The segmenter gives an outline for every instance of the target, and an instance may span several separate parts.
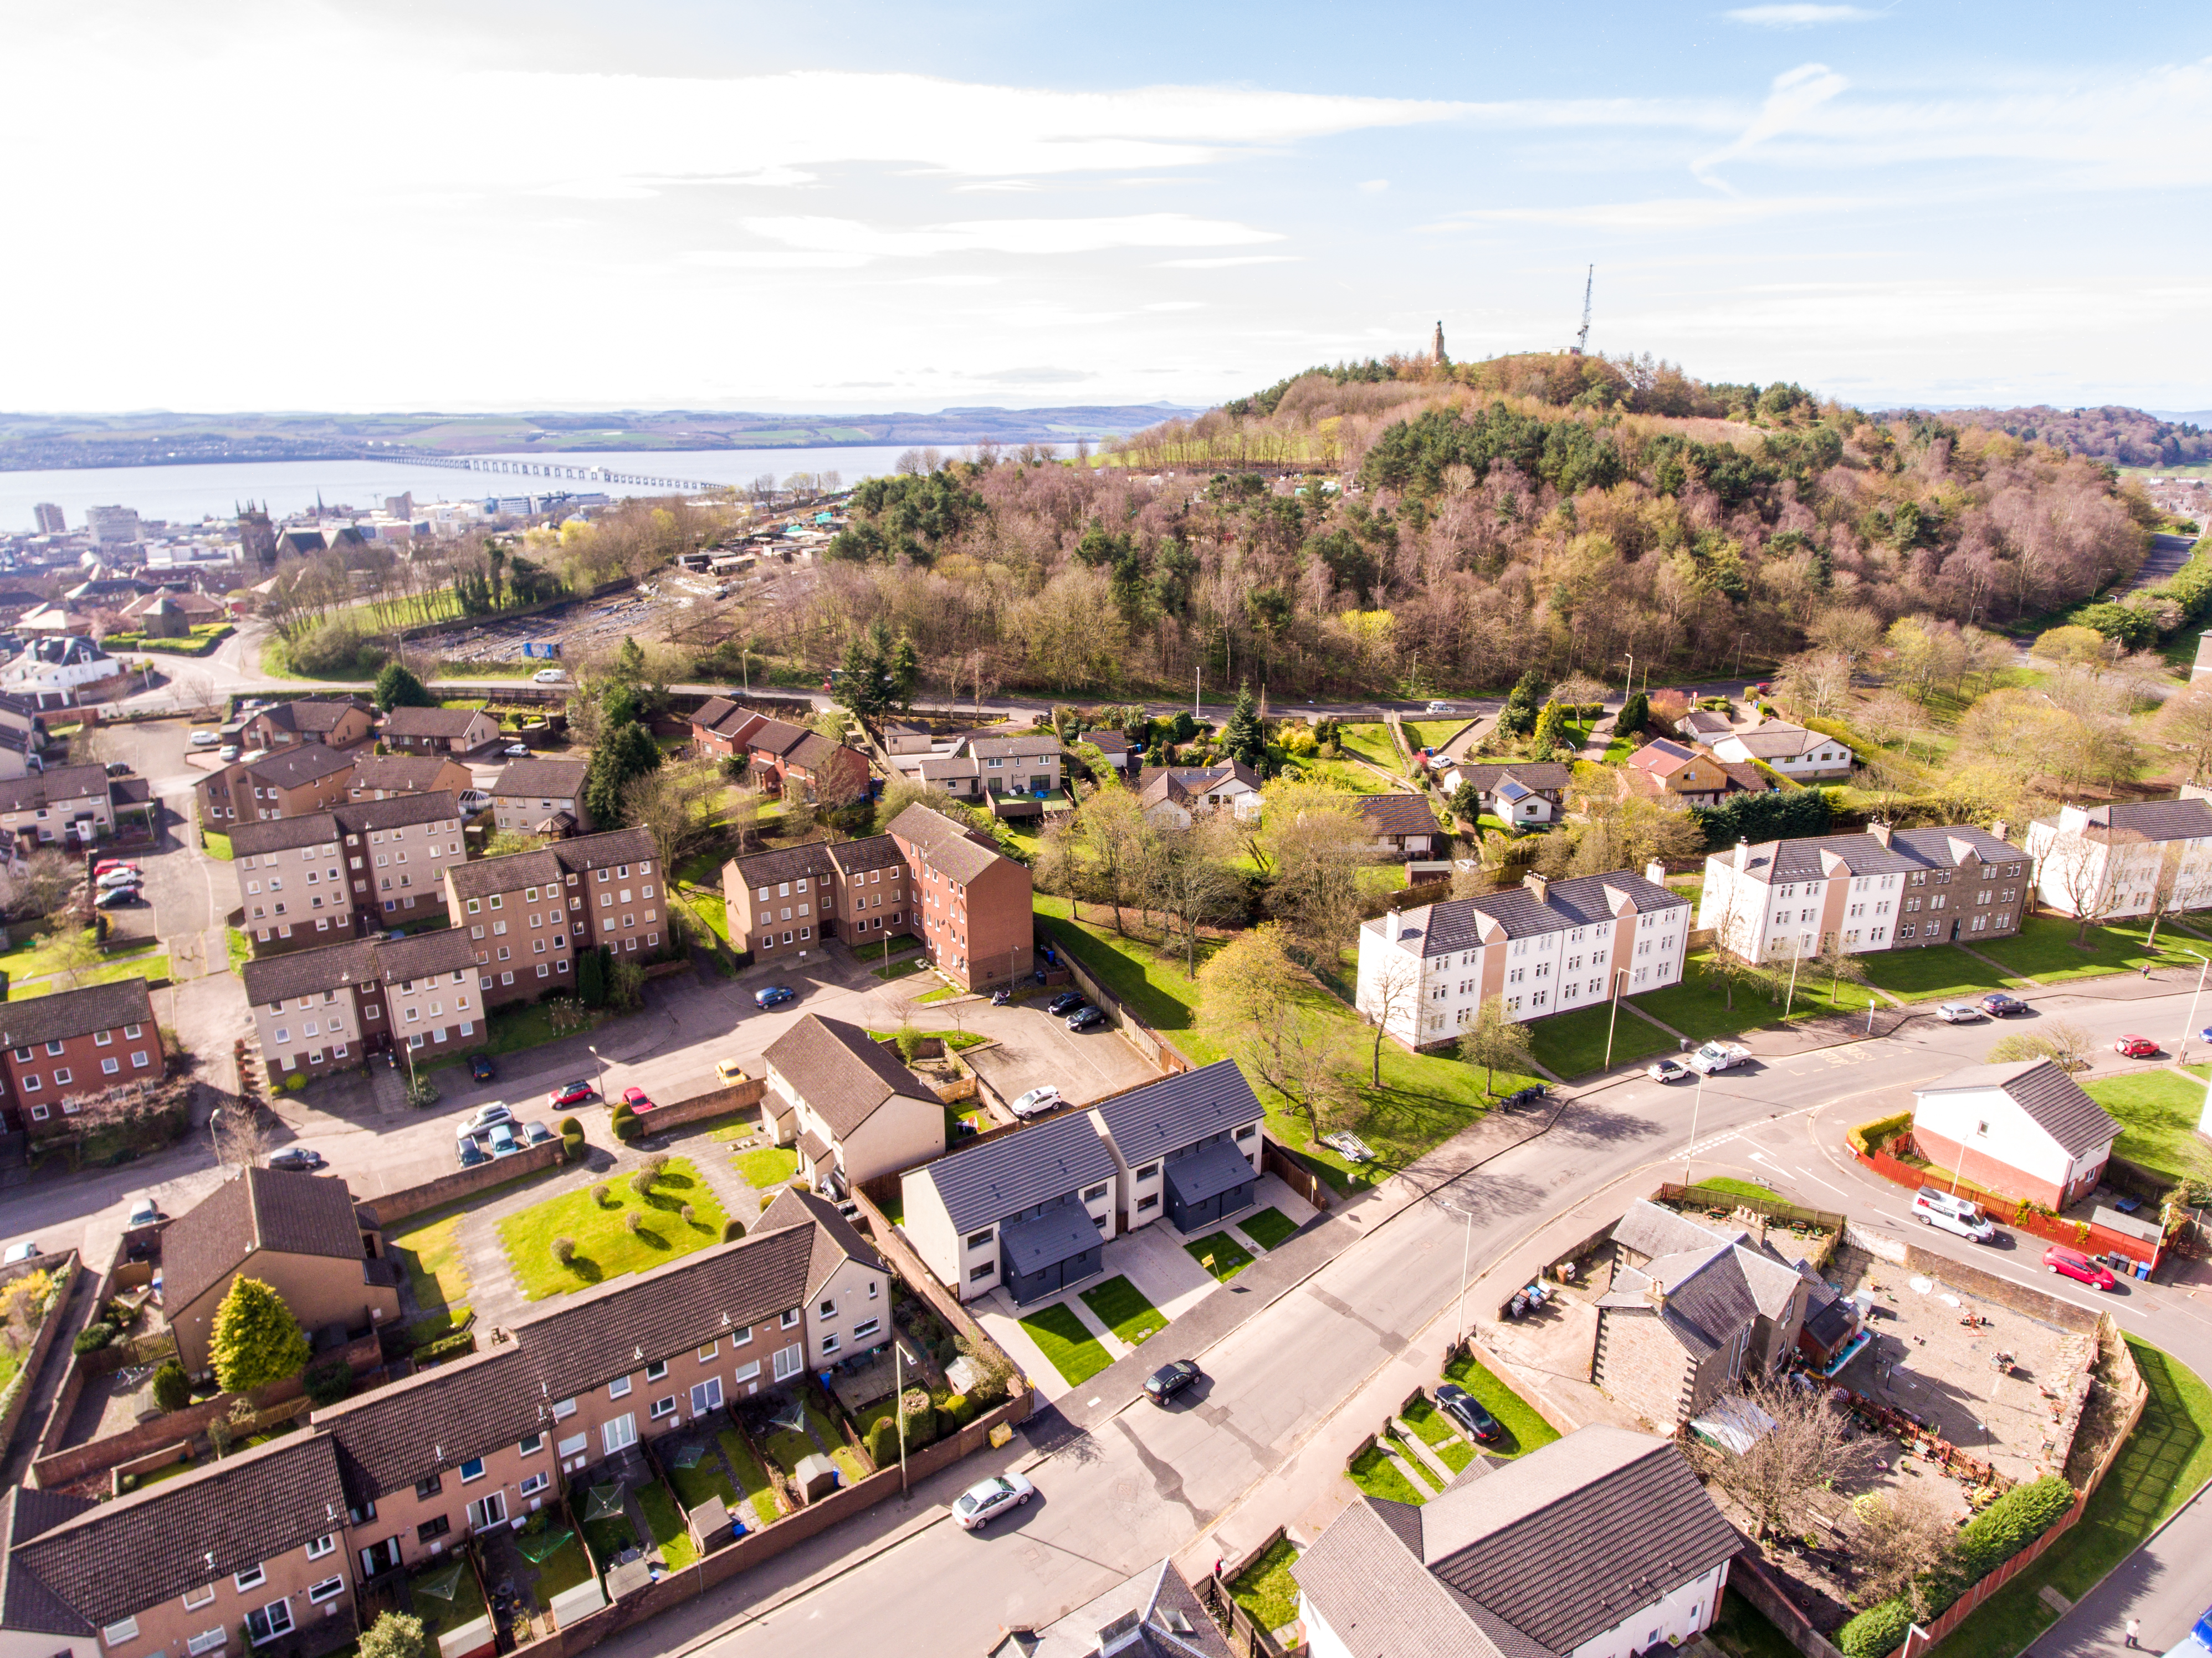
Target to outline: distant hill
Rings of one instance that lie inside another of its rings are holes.
[[[2117,405],[2066,410],[2040,405],[2004,410],[1986,409],[1895,410],[1876,412],[1876,420],[1926,417],[2003,431],[2021,439],[2049,444],[2078,455],[2131,468],[2190,465],[2212,459],[2212,435],[2203,422],[2212,421],[2212,411],[2197,411],[2168,418],[2151,411]]]
[[[983,444],[1066,446],[1127,434],[1194,410],[1158,403],[1146,405],[1074,405],[1038,409],[951,408],[931,413],[809,415],[718,410],[545,412],[516,415],[180,414],[164,411],[118,415],[43,416],[0,413],[0,470],[99,467],[247,460],[388,458],[396,449],[454,456],[488,453],[632,453],[684,450],[763,450],[906,444],[955,449]]]

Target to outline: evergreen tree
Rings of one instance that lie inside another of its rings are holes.
[[[617,653],[611,672],[614,678],[624,684],[634,687],[641,685],[646,678],[646,663],[642,650],[633,637],[626,635]]]
[[[270,1285],[259,1280],[243,1277],[235,1279],[217,1309],[210,1351],[218,1382],[226,1391],[243,1393],[300,1374],[312,1356],[307,1339],[283,1300]]]
[[[885,670],[886,631],[880,623],[868,633],[855,632],[847,646],[836,695],[839,702],[857,715],[871,720],[879,716],[886,705]]]
[[[661,750],[643,726],[629,721],[606,731],[593,750],[585,782],[584,799],[586,808],[597,829],[603,830],[623,826],[627,810],[626,791],[632,780],[662,765]]]
[[[1458,819],[1470,825],[1476,823],[1481,810],[1480,793],[1472,782],[1462,782],[1454,791],[1449,800],[1449,809]]]
[[[1256,770],[1263,765],[1266,738],[1257,714],[1255,701],[1248,685],[1241,687],[1234,710],[1224,732],[1223,746],[1231,757]]]
[[[1546,701],[1536,721],[1530,745],[1531,756],[1540,761],[1552,758],[1567,740],[1567,717],[1565,707],[1555,701]]]
[[[587,949],[579,953],[577,966],[579,998],[588,1008],[598,1008],[605,1004],[604,959],[598,949]]]
[[[1649,698],[1645,694],[1639,691],[1628,697],[1616,721],[1616,734],[1626,736],[1641,733],[1647,728],[1650,719]]]
[[[372,698],[379,710],[387,713],[396,707],[434,707],[438,701],[415,674],[402,663],[393,662],[385,666],[376,679]]]
[[[1547,687],[1537,670],[1531,668],[1522,676],[1510,694],[1499,716],[1498,730],[1508,737],[1525,737],[1534,729],[1538,712],[1538,700]]]
[[[902,713],[910,710],[920,677],[920,665],[917,650],[909,635],[902,633],[888,664],[890,698]]]

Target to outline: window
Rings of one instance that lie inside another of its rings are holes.
[[[1101,1200],[1106,1196],[1109,1187],[1107,1184],[1102,1183],[1083,1191],[1082,1200],[1087,1203]]]
[[[552,1410],[553,1418],[557,1422],[574,1414],[577,1408],[576,1400],[573,1397],[555,1402]]]
[[[796,1327],[799,1322],[800,1314],[799,1309],[793,1309],[785,1312],[781,1315],[780,1327],[787,1330]]]
[[[122,1620],[106,1626],[102,1631],[103,1640],[110,1648],[121,1645],[137,1638],[138,1628],[135,1617],[127,1617]]]
[[[1159,1206],[1159,1197],[1158,1193],[1153,1193],[1140,1198],[1136,1206],[1137,1212],[1140,1213],[1155,1209]]]
[[[695,1417],[702,1415],[720,1406],[722,1401],[722,1385],[720,1377],[710,1377],[691,1388],[690,1391],[691,1409]]]
[[[334,1576],[321,1581],[311,1586],[307,1591],[307,1597],[312,1604],[321,1605],[335,1598],[345,1589],[343,1577]]]
[[[988,1262],[972,1269],[970,1272],[970,1281],[975,1282],[983,1280],[994,1275],[995,1272],[995,1263]]]
[[[211,1583],[186,1590],[182,1598],[185,1607],[189,1610],[195,1610],[209,1604],[215,1599],[215,1586]]]
[[[880,1327],[880,1319],[872,1318],[862,1321],[855,1327],[852,1333],[855,1340],[864,1340],[877,1334]]]
[[[673,1396],[666,1396],[653,1401],[650,1408],[651,1419],[657,1420],[673,1414],[677,1408],[677,1399]]]
[[[294,1625],[288,1600],[281,1599],[249,1613],[246,1621],[248,1637],[253,1645],[260,1645],[289,1632]]]
[[[442,1515],[416,1526],[417,1543],[426,1544],[448,1534],[451,1528],[449,1517]]]
[[[819,1305],[819,1315],[825,1319],[836,1317],[836,1310],[834,1300],[824,1300]]]
[[[608,1386],[608,1393],[611,1399],[618,1399],[629,1395],[632,1390],[632,1381],[627,1375],[614,1379]]]
[[[666,1376],[668,1370],[667,1361],[651,1362],[646,1366],[645,1374],[646,1379],[649,1382],[662,1380]]]
[[[1139,1181],[1153,1179],[1159,1175],[1161,1165],[1156,1163],[1141,1167],[1134,1171],[1133,1179]]]
[[[234,1575],[234,1588],[242,1592],[258,1587],[265,1581],[265,1571],[262,1564],[258,1564],[243,1569]]]
[[[464,1485],[483,1478],[485,1473],[485,1466],[483,1457],[467,1459],[460,1466],[459,1470]]]
[[[550,1473],[538,1473],[525,1477],[520,1483],[520,1494],[526,1497],[532,1496],[546,1489],[550,1483]]]
[[[536,1433],[526,1436],[518,1442],[518,1454],[526,1457],[539,1454],[544,1448],[544,1434]]]
[[[966,1246],[969,1248],[977,1248],[989,1244],[994,1240],[994,1229],[987,1229],[967,1236]],[[1138,1178],[1146,1178],[1148,1171],[1139,1171]]]
[[[224,1645],[227,1636],[227,1629],[222,1625],[191,1637],[186,1643],[187,1652],[194,1658],[201,1658],[203,1655],[219,1649]]]
[[[824,1337],[821,1344],[820,1351],[825,1356],[833,1355],[839,1350],[840,1339],[838,1336],[833,1334]]]
[[[312,1540],[306,1546],[306,1557],[311,1560],[324,1558],[335,1551],[337,1545],[336,1533],[329,1533]]]
[[[505,1491],[496,1489],[488,1492],[484,1497],[468,1504],[467,1515],[471,1530],[483,1529],[502,1523],[507,1517]]]
[[[773,1370],[775,1381],[781,1382],[798,1375],[804,1367],[803,1350],[795,1345],[778,1351],[774,1357]]]
[[[710,1342],[698,1349],[696,1356],[697,1362],[703,1363],[712,1361],[717,1356],[719,1343]]]

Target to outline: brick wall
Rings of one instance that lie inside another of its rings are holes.
[[[61,1257],[40,1257],[8,1271],[0,1284],[41,1268],[54,1272],[58,1278],[65,1273],[66,1290],[47,1315],[23,1360],[3,1410],[0,1410],[0,1461],[5,1461],[15,1431],[28,1409],[44,1362],[65,1327],[72,1325],[68,1315],[79,1288],[80,1260],[74,1250]]]
[[[1662,1433],[1670,1431],[1684,1415],[1692,1388],[1689,1361],[1680,1343],[1667,1332],[1657,1315],[1608,1309],[1601,1310],[1599,1331],[1594,1351],[1593,1380],[1602,1391],[1630,1409],[1637,1411]]]
[[[562,1140],[558,1137],[486,1163],[454,1170],[425,1183],[367,1199],[360,1205],[378,1230],[387,1230],[401,1219],[505,1183],[523,1175],[538,1172],[562,1164],[565,1155]]]
[[[766,1092],[765,1078],[750,1078],[744,1082],[657,1106],[652,1112],[641,1114],[638,1120],[644,1133],[655,1133],[728,1114],[759,1105]]]

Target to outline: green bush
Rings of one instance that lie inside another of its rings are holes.
[[[352,1391],[354,1377],[350,1366],[342,1357],[309,1366],[303,1374],[302,1383],[307,1397],[318,1408],[331,1406],[343,1400]]]
[[[1858,1125],[1847,1132],[1847,1143],[1856,1151],[1869,1155],[1911,1126],[1914,1114],[1906,1111]]]
[[[173,1412],[185,1407],[191,1400],[189,1378],[179,1361],[173,1358],[166,1362],[156,1370],[152,1382],[153,1398],[157,1407],[165,1412]]]
[[[580,1120],[571,1115],[561,1120],[558,1127],[567,1161],[578,1162],[583,1158],[586,1146],[585,1132]]]
[[[2051,1474],[2007,1491],[1963,1527],[1954,1544],[1955,1558],[1969,1582],[1977,1581],[2027,1547],[2063,1515],[2075,1501],[2075,1491],[2062,1475]]]
[[[722,1242],[726,1243],[740,1240],[746,1236],[746,1227],[741,1220],[733,1218],[726,1221],[722,1234]]]
[[[879,1418],[871,1424],[865,1436],[865,1447],[871,1460],[878,1469],[894,1465],[898,1458],[896,1419],[895,1414]]]
[[[642,1131],[634,1111],[626,1103],[617,1105],[611,1114],[611,1129],[618,1141],[626,1144],[639,1136]]]
[[[413,1361],[419,1365],[475,1351],[475,1338],[471,1331],[460,1331],[437,1339],[416,1347],[412,1353]]]
[[[977,1406],[966,1394],[954,1393],[948,1395],[939,1406],[940,1413],[949,1421],[949,1430],[956,1430],[966,1425],[976,1414]]]
[[[909,1027],[903,1027],[895,1034],[895,1041],[902,1061],[909,1066],[913,1063],[922,1039],[921,1033]]]
[[[1884,1601],[1855,1616],[1844,1625],[1837,1637],[1837,1643],[1845,1658],[1882,1658],[1902,1643],[1913,1620],[1911,1602],[1899,1598]]]
[[[909,1454],[919,1450],[935,1442],[940,1436],[938,1412],[926,1401],[918,1406],[909,1401],[906,1417],[906,1446]]]
[[[81,1356],[107,1347],[113,1340],[117,1333],[114,1326],[103,1321],[90,1325],[78,1333],[72,1344],[72,1351]]]

